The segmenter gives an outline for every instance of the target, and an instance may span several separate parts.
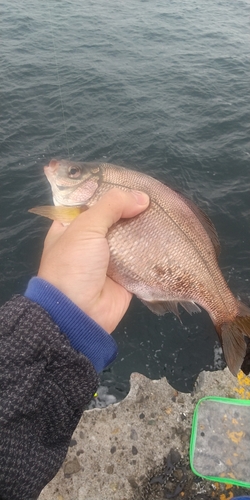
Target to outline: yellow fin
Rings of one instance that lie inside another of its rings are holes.
[[[67,206],[41,206],[39,207],[35,207],[28,210],[29,212],[46,217],[53,220],[56,220],[64,224],[68,224],[74,220],[80,213],[88,209],[88,206],[65,207]]]

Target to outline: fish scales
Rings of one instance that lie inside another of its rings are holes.
[[[142,299],[147,299],[139,294],[142,282],[144,291],[149,289],[154,290],[152,300],[190,300],[197,301],[204,307],[209,305],[213,315],[213,319],[219,321],[219,301],[224,316],[225,302],[230,314],[235,315],[237,310],[234,298],[223,279],[215,258],[215,251],[210,239],[200,222],[177,193],[153,178],[141,173],[120,168],[112,168],[107,164],[103,164],[103,182],[92,199],[91,204],[96,202],[103,193],[113,187],[132,188],[147,192],[151,200],[151,205],[147,211],[131,221],[119,222],[110,232],[108,236],[111,254],[110,276],[119,282]],[[136,271],[132,285],[130,272],[133,267]],[[126,244],[126,249],[130,248],[131,254],[124,255],[124,240]],[[117,257],[113,263],[113,254],[115,248]],[[121,274],[120,263],[125,271]],[[117,239],[121,231],[123,237]],[[150,291],[146,297],[150,301]],[[217,298],[216,303],[213,296]]]
[[[108,275],[138,297],[156,314],[163,314],[169,310],[179,315],[178,302],[190,313],[199,311],[198,304],[208,312],[214,324],[221,341],[227,363],[232,372],[235,376],[244,360],[250,358],[250,342],[245,343],[245,336],[250,337],[250,309],[236,299],[230,290],[219,268],[217,258],[219,251],[219,244],[216,231],[211,221],[195,204],[159,181],[145,174],[107,163],[95,163],[73,162],[65,160],[52,160],[45,168],[45,173],[51,185],[55,207],[51,218],[58,218],[60,211],[60,204],[64,207],[93,206],[103,194],[114,187],[124,190],[134,189],[146,192],[150,198],[150,205],[143,213],[131,219],[123,219],[114,224],[108,233],[110,256]],[[39,206],[34,212],[48,216],[48,206],[43,212]]]

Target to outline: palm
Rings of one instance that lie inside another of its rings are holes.
[[[113,331],[125,313],[129,305],[132,295],[120,285],[107,276],[110,255],[106,236],[109,228],[122,217],[132,217],[146,209],[149,203],[149,197],[143,193],[133,192],[125,192],[115,189],[110,191],[92,207],[87,211],[81,214],[67,229],[57,222],[53,223],[45,241],[44,249],[38,275],[49,282],[61,291],[109,333]]]
[[[127,291],[120,285],[114,282],[111,278],[107,277],[104,287],[101,294],[99,306],[102,311],[101,315],[98,314],[96,318],[92,316],[95,321],[100,324],[100,320],[103,328],[108,332],[111,333],[116,327],[124,315],[127,310],[131,300],[132,294]]]
[[[120,285],[107,276],[107,271],[110,257],[108,244],[106,238],[98,236],[93,230],[81,236],[77,234],[74,242],[71,237],[66,240],[71,249],[71,260],[72,262],[69,273],[64,274],[63,279],[60,275],[60,282],[56,286],[61,288],[64,293],[70,279],[72,279],[73,272],[77,277],[74,281],[74,287],[71,298],[77,305],[108,332],[110,333],[114,330],[126,311],[133,295]],[[68,255],[69,249],[65,249],[65,254]]]

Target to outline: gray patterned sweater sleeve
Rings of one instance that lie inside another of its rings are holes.
[[[98,377],[90,361],[82,354],[72,349],[68,340],[42,308],[25,297],[16,296],[0,308],[0,488],[0,500],[32,500],[38,497],[42,489],[56,474],[66,454],[70,439],[84,409],[97,389]]]

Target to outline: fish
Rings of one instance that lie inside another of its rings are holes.
[[[53,159],[43,169],[52,189],[54,207],[35,207],[32,212],[68,223],[82,211],[87,210],[99,200],[104,193],[115,187],[125,191],[133,189],[142,191],[148,194],[150,199],[149,207],[142,213],[130,219],[123,219],[114,224],[110,229],[107,236],[110,250],[110,259],[107,275],[135,295],[155,314],[160,315],[171,312],[180,317],[179,305],[191,314],[201,311],[200,307],[207,311],[214,325],[222,346],[226,362],[232,374],[236,376],[247,354],[247,341],[250,336],[250,308],[234,297],[225,280],[219,267],[218,260],[220,245],[216,229],[209,218],[193,201],[154,178],[144,173],[112,164],[93,162],[80,162]]]

